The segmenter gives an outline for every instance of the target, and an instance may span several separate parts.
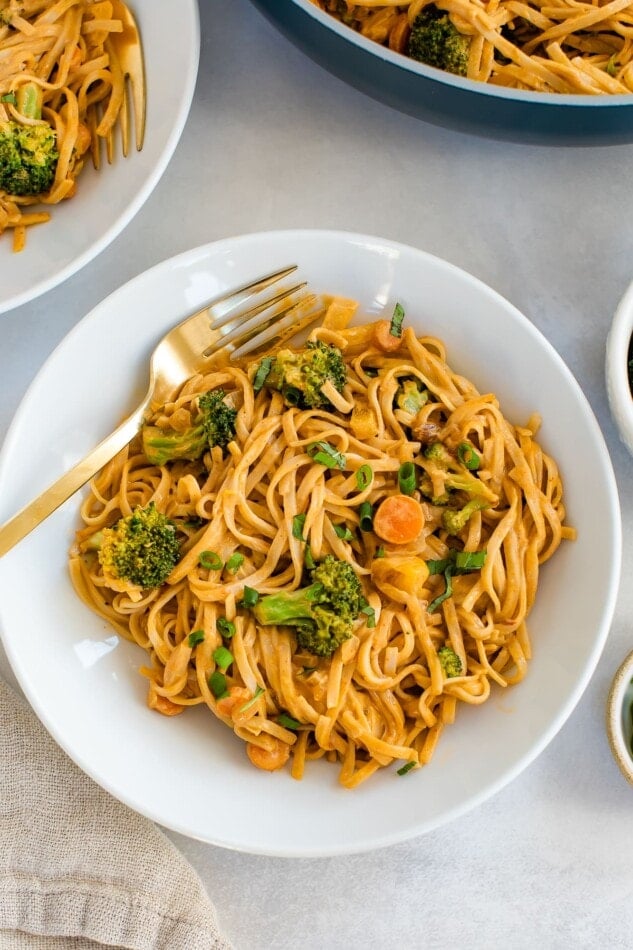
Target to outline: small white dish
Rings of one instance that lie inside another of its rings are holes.
[[[613,418],[618,428],[621,440],[633,455],[633,396],[630,385],[628,368],[631,339],[633,332],[633,282],[623,296],[615,312],[607,340],[605,369],[608,398]]]
[[[174,6],[171,0],[132,0],[131,6],[137,19],[143,43],[147,86],[147,120],[144,146],[140,152],[132,150],[126,159],[119,154],[111,166],[105,163],[99,173],[88,163],[78,178],[76,195],[50,209],[51,219],[48,223],[29,228],[25,250],[13,254],[11,235],[5,233],[0,240],[0,314],[22,305],[61,283],[91,261],[115,239],[138,212],[162,176],[178,143],[189,112],[197,77],[200,43],[199,10],[196,0],[178,0],[177,29],[174,25]]]
[[[612,753],[622,773],[629,782],[633,783],[633,651],[623,660],[614,677],[608,696],[606,717],[607,733]]]
[[[66,558],[78,523],[79,496],[72,498],[0,561],[0,630],[8,657],[24,692],[47,729],[82,769],[119,799],[164,826],[206,842],[246,852],[303,857],[358,852],[398,842],[434,829],[481,803],[513,779],[542,752],[568,718],[589,682],[608,634],[618,590],[621,555],[621,523],[615,478],[603,436],[586,397],[553,347],[517,308],[469,274],[424,252],[377,237],[337,232],[300,230],[247,235],[199,247],[160,264],[120,288],[77,324],[39,372],[18,410],[0,455],[0,521],[6,519],[92,448],[136,404],[146,388],[149,354],[156,340],[177,321],[226,290],[289,263],[299,264],[299,276],[317,290],[354,297],[370,317],[403,303],[410,326],[443,339],[452,365],[485,392],[496,392],[506,417],[520,425],[535,411],[543,418],[539,441],[561,467],[569,523],[577,529],[578,540],[564,544],[542,570],[529,625],[533,654],[525,680],[508,690],[495,689],[486,704],[460,708],[455,725],[446,730],[430,765],[401,779],[388,767],[351,792],[338,784],[338,769],[323,760],[312,763],[300,783],[285,771],[266,773],[252,768],[234,734],[201,707],[170,720],[147,709],[145,682],[137,670],[147,660],[143,650],[121,639],[77,598],[70,584]],[[578,444],[584,447],[582,464],[578,464]],[[46,439],[32,437],[45,429]]]

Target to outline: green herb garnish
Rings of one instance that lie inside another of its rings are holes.
[[[337,524],[333,526],[334,530],[338,538],[342,540],[350,541],[354,539],[354,536],[352,532],[347,526]]]
[[[190,633],[188,637],[188,642],[189,646],[193,648],[199,643],[203,641],[205,636],[204,630],[199,629]]]
[[[376,625],[376,621],[375,610],[370,604],[366,604],[361,608],[361,612],[366,618],[366,626],[369,628],[374,628]]]
[[[298,514],[293,517],[292,522],[292,534],[294,538],[302,541],[305,540],[303,536],[303,531],[306,518],[306,514]]]
[[[391,320],[389,332],[392,336],[400,338],[402,335],[402,326],[405,315],[405,311],[400,303],[396,303]]]
[[[345,456],[329,443],[322,441],[310,444],[307,448],[307,454],[316,462],[330,468],[338,467],[344,470],[346,462]]]
[[[447,558],[435,560],[431,559],[426,562],[430,574],[444,574],[446,585],[445,590],[428,605],[427,612],[433,613],[441,603],[452,595],[452,580],[453,576],[470,572],[481,568],[485,563],[487,552],[483,550],[472,552],[452,550]]]
[[[252,698],[239,708],[239,712],[243,712],[247,710],[253,706],[258,699],[265,691],[262,687],[258,686]]]
[[[277,723],[288,729],[292,730],[296,730],[301,727],[301,723],[289,715],[285,713],[281,713],[277,718]]]

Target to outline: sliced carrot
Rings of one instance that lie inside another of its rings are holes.
[[[382,539],[392,544],[405,544],[414,541],[422,531],[425,521],[423,509],[419,502],[411,496],[399,494],[387,497],[379,506],[375,513],[373,521],[374,532]]]
[[[391,322],[386,320],[378,320],[373,325],[373,335],[375,344],[381,349],[386,352],[391,352],[400,348],[402,342],[400,337],[392,335],[390,332]]]

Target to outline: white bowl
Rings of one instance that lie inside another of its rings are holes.
[[[114,240],[138,212],[162,176],[178,143],[189,112],[197,75],[200,43],[198,6],[196,0],[180,0],[178,7],[178,27],[174,29],[172,0],[133,0],[132,8],[136,16],[143,41],[147,87],[147,118],[145,140],[142,151],[133,150],[125,159],[118,154],[112,165],[105,163],[99,173],[88,163],[77,180],[77,192],[72,198],[50,208],[51,221],[28,229],[26,248],[19,254],[12,253],[11,235],[5,233],[0,240],[0,314],[28,302],[62,282],[88,263]]]
[[[612,753],[622,773],[629,782],[633,785],[633,718],[632,714],[633,702],[633,651],[622,662],[613,679],[608,696],[606,715],[607,734]]]
[[[620,437],[629,450],[633,455],[633,400],[628,373],[629,349],[633,332],[633,282],[627,290],[615,312],[606,345],[606,380],[608,397],[612,415],[619,431]]]
[[[245,851],[289,856],[327,855],[371,849],[419,835],[466,812],[516,777],[547,745],[573,710],[594,671],[609,629],[617,593],[621,552],[620,514],[614,477],[604,439],[584,394],[554,349],[526,318],[494,291],[454,266],[418,250],[372,236],[316,231],[287,231],[231,238],[190,251],[147,271],[111,295],[74,328],[40,371],[17,413],[0,456],[0,521],[12,514],[106,435],[146,388],[148,355],[156,339],[179,319],[227,289],[292,262],[315,289],[355,297],[368,315],[391,311],[396,300],[404,305],[410,325],[445,340],[451,364],[485,392],[497,392],[507,418],[521,424],[536,410],[544,419],[539,439],[561,466],[569,522],[578,529],[578,541],[565,543],[543,570],[529,625],[534,654],[526,679],[506,692],[496,688],[484,706],[460,708],[455,725],[445,730],[431,764],[403,778],[386,768],[352,792],[338,785],[338,768],[323,761],[312,763],[301,783],[284,771],[268,774],[252,768],[234,734],[200,707],[172,720],[146,709],[144,681],[137,671],[146,658],[139,648],[122,641],[78,600],[70,586],[66,560],[78,520],[79,497],[71,499],[0,562],[0,624],[6,652],[22,688],[47,729],[81,767],[115,796],[164,826],[211,843]],[[584,445],[583,464],[578,465],[578,444]],[[46,440],[31,436],[45,430]]]

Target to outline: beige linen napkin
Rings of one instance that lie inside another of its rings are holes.
[[[80,771],[50,737],[30,708],[4,681],[0,683],[0,950],[96,950],[102,946],[138,950],[230,950],[230,944],[219,934],[214,910],[195,871],[154,824],[118,802]]]

